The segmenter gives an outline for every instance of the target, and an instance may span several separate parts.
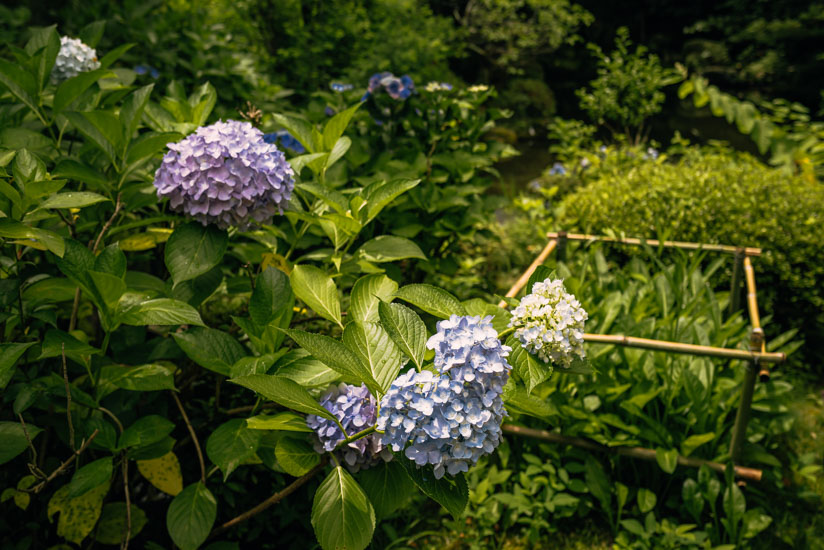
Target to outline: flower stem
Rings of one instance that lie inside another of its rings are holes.
[[[515,331],[515,327],[510,327],[500,332],[498,338],[499,336],[499,340],[504,340],[505,336],[507,336]]]
[[[376,426],[374,425],[365,429],[346,438],[336,445],[336,449],[367,436],[371,434],[376,431]]]

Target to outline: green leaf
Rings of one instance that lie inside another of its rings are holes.
[[[453,477],[445,476],[440,479],[435,479],[434,473],[431,467],[418,468],[412,460],[401,460],[409,477],[422,492],[440,504],[451,513],[454,518],[458,519],[463,513],[467,505],[469,493],[468,486],[463,474],[461,473]]]
[[[338,466],[328,475],[318,488],[313,501],[311,522],[322,550],[363,550],[370,544],[375,525],[375,514],[372,505],[363,490],[342,467]]]
[[[38,205],[38,209],[82,208],[88,206],[102,202],[110,201],[110,199],[97,193],[80,191],[71,191],[52,195]]]
[[[426,328],[423,322],[414,311],[400,304],[381,302],[379,304],[379,315],[381,324],[398,347],[420,370],[422,366],[427,336]]]
[[[325,125],[323,131],[323,145],[325,150],[331,150],[342,136],[349,123],[361,104],[359,101],[358,103],[349,108],[334,115]]]
[[[101,189],[106,189],[109,185],[109,181],[104,174],[85,164],[69,159],[64,159],[58,162],[57,166],[52,173],[53,177],[67,178],[82,183],[84,183],[94,188]]]
[[[110,274],[120,278],[124,278],[126,273],[127,263],[126,257],[122,250],[120,250],[118,243],[113,243],[102,250],[95,259],[94,270],[96,271]]]
[[[101,68],[107,68],[124,54],[124,53],[136,45],[132,43],[130,44],[123,44],[109,51],[104,57],[100,59]]]
[[[197,222],[190,222],[176,228],[166,243],[165,254],[165,262],[175,284],[192,279],[208,271],[221,262],[228,244],[228,234],[212,225],[204,226]]]
[[[372,375],[371,371],[359,360],[357,356],[341,343],[330,337],[319,334],[315,334],[297,330],[282,329],[288,336],[294,340],[314,357],[334,370],[342,374],[348,382],[358,384],[364,381],[372,393],[380,393],[379,386]]]
[[[37,84],[33,76],[23,70],[18,66],[3,59],[0,59],[0,81],[9,91],[38,116],[41,116],[35,98],[37,94]]]
[[[175,143],[183,137],[182,134],[175,132],[166,132],[162,133],[154,132],[145,132],[135,139],[131,143],[126,154],[126,165],[132,168],[141,162],[151,157],[159,152],[171,143]]]
[[[426,260],[426,257],[417,245],[408,239],[400,237],[388,235],[382,235],[368,241],[361,246],[357,253],[365,260],[378,263],[385,262],[389,262],[409,258],[415,258]]]
[[[85,112],[67,111],[63,114],[76,129],[105,153],[112,165],[117,165],[117,158],[123,142],[123,131],[119,121],[113,114],[103,111],[93,111]]]
[[[339,138],[332,148],[328,158],[324,169],[328,169],[344,156],[351,146],[351,138],[344,136]]]
[[[322,200],[339,214],[345,214],[348,208],[347,197],[338,191],[314,182],[302,182],[296,185],[296,188],[302,191],[305,191]]]
[[[60,37],[56,30],[56,25],[50,26],[38,29],[32,32],[31,38],[26,45],[25,50],[29,55],[33,56],[32,61],[36,62],[35,68],[36,72],[37,88],[37,93],[41,92],[48,81],[61,46]]]
[[[508,359],[513,368],[513,370],[524,382],[528,393],[531,393],[535,386],[549,379],[553,371],[552,364],[545,363],[525,350],[517,339],[511,336],[507,339],[506,345],[511,347],[512,351]]]
[[[249,313],[253,322],[260,326],[265,326],[280,315],[285,309],[292,306],[293,297],[289,277],[280,270],[270,267],[257,276],[254,289],[249,304]]]
[[[101,78],[115,76],[107,69],[98,69],[90,71],[83,72],[60,83],[57,88],[54,96],[53,105],[53,111],[54,115],[58,114],[68,107],[90,87]]]
[[[216,266],[207,272],[193,279],[184,282],[174,287],[169,294],[174,299],[185,302],[196,308],[214,293],[223,281],[224,276],[221,266]],[[166,286],[162,292],[166,292]]]
[[[182,550],[194,550],[204,543],[208,536],[216,519],[217,511],[217,502],[204,483],[198,482],[186,487],[175,497],[168,508],[166,522],[168,531],[174,543]]]
[[[74,499],[103,484],[107,484],[111,480],[113,468],[112,461],[112,457],[108,456],[86,464],[75,472],[69,484],[67,496],[70,499]]]
[[[64,350],[67,356],[76,360],[82,363],[81,359],[90,355],[100,353],[100,350],[89,345],[79,340],[70,334],[56,329],[48,329],[45,335],[40,354],[38,360],[54,357],[60,357]]]
[[[681,447],[683,456],[688,456],[698,447],[715,439],[715,432],[708,432],[708,433],[692,435],[682,442]]]
[[[667,473],[672,474],[675,470],[677,466],[678,452],[674,449],[670,449],[656,448],[656,460],[661,469]]]
[[[292,288],[296,296],[305,303],[320,316],[336,323],[342,327],[340,311],[340,302],[336,285],[328,275],[317,267],[305,265],[296,265],[290,276]]]
[[[397,377],[402,365],[402,354],[386,331],[380,324],[367,322],[362,323],[356,321],[348,323],[344,331],[343,338],[344,344],[361,359],[362,363],[368,367],[381,390],[376,397],[383,395]]]
[[[295,117],[276,113],[272,115],[274,122],[285,129],[297,139],[306,149],[310,153],[316,153],[322,148],[322,144],[316,144],[313,135],[314,128],[311,123],[303,119]]]
[[[516,384],[513,378],[510,378],[504,387],[502,396],[507,409],[509,412],[529,415],[544,420],[549,420],[559,412],[549,402],[530,395],[524,387]]]
[[[180,325],[185,324],[202,326],[203,322],[197,310],[188,304],[174,299],[158,298],[140,303],[125,310],[119,315],[118,320],[124,324],[137,326],[152,325]]]
[[[308,426],[304,417],[291,412],[281,412],[274,415],[269,415],[263,414],[245,419],[248,429],[259,430],[290,431],[297,432],[314,432]]]
[[[191,122],[198,126],[204,126],[217,101],[217,93],[215,89],[209,82],[205,82],[194,91],[188,99],[189,104],[192,109]]]
[[[120,436],[118,444],[118,449],[124,449],[132,447],[137,447],[149,445],[159,441],[171,433],[175,426],[171,421],[164,417],[159,415],[149,415],[140,418],[127,427]]]
[[[638,488],[637,500],[640,512],[644,514],[654,509],[657,502],[657,497],[653,492],[645,488]]]
[[[105,29],[106,21],[104,20],[98,20],[90,23],[83,27],[78,34],[78,38],[85,44],[92,48],[96,48],[102,38]]]
[[[143,112],[153,90],[154,84],[149,84],[134,91],[124,100],[119,114],[119,119],[124,131],[125,140],[124,143],[128,144],[138,127],[142,118]]]
[[[50,231],[28,226],[8,218],[0,218],[0,237],[17,240],[26,240],[28,239],[40,242],[50,251],[59,257],[63,256],[65,249],[65,243],[63,237]]]
[[[373,184],[363,190],[363,197],[367,202],[367,218],[364,224],[372,220],[389,204],[396,198],[407,191],[417,186],[421,180],[395,180],[387,183]]]
[[[288,352],[275,366],[277,375],[291,379],[306,388],[312,388],[325,389],[330,383],[340,381],[341,375],[313,357],[305,349],[297,348]]]
[[[295,477],[301,477],[313,468],[320,463],[321,455],[315,451],[312,445],[304,439],[300,439],[295,437],[281,437],[278,441],[275,448],[275,457],[279,465],[289,474]]]
[[[14,458],[28,448],[28,442],[22,426],[19,422],[12,422],[0,421],[0,465],[4,464]],[[33,441],[42,430],[28,422],[26,428],[29,438]]]
[[[153,364],[147,364],[138,366],[116,365],[106,365],[101,368],[99,384],[110,384],[118,388],[134,391],[144,391],[175,390],[173,373],[164,366]]]
[[[230,374],[231,368],[237,361],[247,355],[243,347],[233,336],[219,330],[205,327],[194,327],[185,332],[173,334],[175,341],[188,357],[200,366],[226,376]]]
[[[3,390],[11,379],[14,372],[13,368],[28,348],[37,342],[28,342],[26,343],[6,343],[0,344],[0,390]]]
[[[395,294],[395,297],[410,303],[435,316],[441,318],[446,319],[453,315],[466,315],[467,313],[464,307],[453,295],[442,289],[430,285],[422,284],[412,284],[401,287]]]
[[[361,485],[374,507],[376,513],[379,518],[384,518],[389,516],[403,505],[413,493],[415,485],[407,473],[406,469],[398,459],[388,462],[382,462],[358,474]]]
[[[240,385],[255,392],[272,401],[290,409],[308,414],[313,414],[333,421],[337,419],[323,407],[302,387],[295,382],[282,376],[256,374],[230,379],[230,382]]]
[[[585,476],[586,484],[589,490],[598,500],[610,516],[611,514],[611,494],[610,483],[608,478],[601,463],[591,456],[587,456],[585,466]]]
[[[555,272],[548,267],[543,265],[538,265],[530,276],[525,287],[525,294],[531,294],[533,286],[536,282],[542,282],[548,278],[554,278]]]
[[[209,437],[206,444],[206,451],[209,459],[219,467],[224,475],[224,482],[228,479],[229,475],[242,463],[255,457],[260,442],[261,432],[248,428],[244,419],[232,419],[220,425]]]
[[[104,505],[103,509],[94,534],[95,540],[102,544],[115,545],[119,545],[123,539],[124,533],[127,523],[127,511],[125,502],[112,502]],[[144,512],[133,501],[130,506],[130,536],[132,540],[137,536],[148,521]]]
[[[350,297],[349,317],[355,321],[368,322],[374,322],[379,320],[378,306],[380,301],[389,301],[398,287],[397,283],[383,274],[371,274],[360,278],[353,286]]]
[[[92,294],[91,298],[100,309],[107,313],[113,311],[116,307],[119,300],[126,290],[126,284],[122,278],[106,273],[95,271],[88,271],[87,273],[90,283],[88,287]]]

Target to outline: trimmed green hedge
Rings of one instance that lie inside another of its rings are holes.
[[[597,167],[586,177],[591,182],[563,199],[557,226],[567,230],[581,230],[598,234],[611,230],[631,236],[661,236],[672,239],[762,247],[765,253],[753,262],[756,271],[762,315],[772,311],[786,324],[803,327],[808,343],[824,342],[824,185],[807,181],[768,167],[749,155],[717,150],[686,149],[685,154],[674,162],[644,161]]]

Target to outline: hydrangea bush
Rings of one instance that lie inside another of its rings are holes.
[[[171,208],[199,221],[204,225],[213,224],[220,228],[234,226],[244,230],[254,225],[271,221],[276,213],[282,214],[294,187],[294,171],[286,161],[284,154],[274,145],[266,142],[262,132],[247,122],[229,120],[198,128],[194,133],[178,143],[168,144],[169,149],[155,175],[154,183],[159,198],[168,198]]]
[[[78,39],[65,36],[60,37],[60,48],[54,63],[51,74],[51,78],[53,82],[58,83],[78,75],[78,74],[96,69],[100,67],[100,63],[98,60],[96,50],[88,46]]]
[[[584,325],[588,315],[574,296],[566,292],[562,280],[548,278],[533,285],[530,293],[521,300],[519,305],[513,309],[509,326],[515,329],[514,336],[521,342],[525,349],[542,360],[568,369],[576,358],[584,359],[585,355],[583,344]]]
[[[408,99],[415,91],[414,83],[410,76],[404,75],[398,78],[390,72],[381,72],[371,76],[368,82],[367,90],[361,100],[364,101],[370,97],[377,94],[381,91],[385,91],[391,98],[397,101],[402,101]]]

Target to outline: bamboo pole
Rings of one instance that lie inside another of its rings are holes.
[[[654,247],[662,245],[665,247],[693,250],[702,250],[729,253],[733,254],[742,247],[717,244],[707,244],[690,242],[674,241],[660,241],[656,239],[618,238],[604,236],[583,234],[566,233],[567,240],[609,242],[630,245],[638,245],[647,244]],[[760,248],[750,247],[746,247],[742,249],[745,256],[760,256],[762,252]],[[550,239],[557,239],[560,233],[556,232],[549,232],[546,236]]]
[[[696,355],[719,357],[771,363],[780,363],[785,361],[786,357],[784,353],[768,353],[759,351],[723,348],[657,340],[619,335],[583,334],[584,341],[592,343],[622,345],[622,346]]]
[[[736,249],[730,291],[730,296],[729,315],[732,315],[740,309],[741,287],[741,279],[743,267],[743,261],[745,257],[743,248]]]
[[[745,258],[743,265],[745,274],[747,293],[747,300],[749,316],[754,333],[760,332],[760,350],[762,353],[766,351],[766,344],[763,331],[760,322],[760,318],[757,301],[756,285],[754,271],[749,258]],[[770,373],[768,365],[761,365],[759,372],[759,379],[763,382],[769,381]]]
[[[745,370],[745,374],[741,390],[741,395],[731,436],[730,451],[731,458],[734,463],[738,463],[741,457],[743,446],[746,436],[746,431],[750,416],[756,378],[756,373],[759,361],[755,359],[746,364]],[[750,341],[750,346],[751,350],[759,350],[763,344],[763,333],[759,327],[758,329],[753,329]]]
[[[539,265],[543,264],[555,248],[557,245],[557,240],[554,239],[549,241],[541,252],[527,269],[509,290],[505,296],[509,298],[515,297],[527,283],[529,278]],[[501,300],[498,305],[500,307],[504,307],[507,305],[505,300]]]
[[[505,433],[534,438],[554,443],[574,445],[592,451],[611,453],[649,461],[656,461],[656,450],[640,447],[634,447],[622,446],[608,447],[588,438],[572,437],[541,430],[508,424],[504,424],[501,429]],[[683,466],[696,468],[705,465],[714,470],[723,473],[727,467],[721,463],[695,458],[685,457],[678,455],[677,464]],[[762,477],[762,470],[734,465],[734,472],[737,477],[754,481],[760,481]]]

